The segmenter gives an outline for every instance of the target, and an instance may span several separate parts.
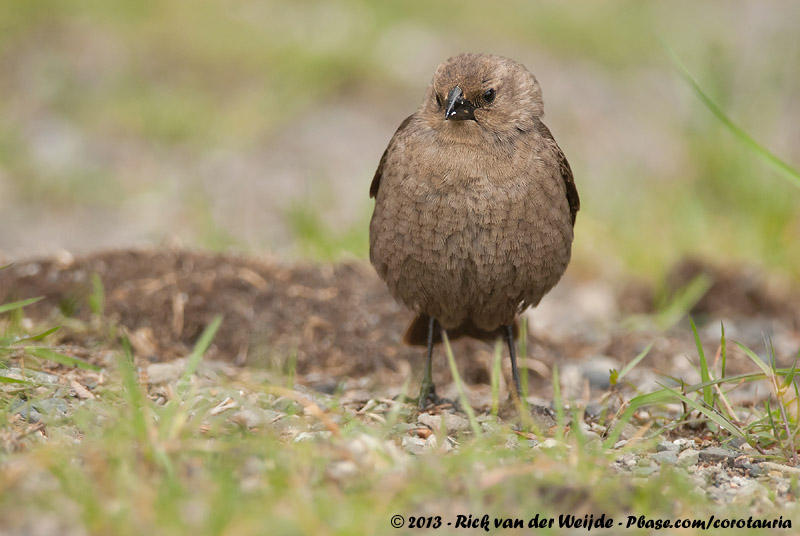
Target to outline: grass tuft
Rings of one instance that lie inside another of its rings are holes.
[[[708,365],[703,347],[698,334],[697,329],[692,318],[689,316],[689,321],[691,326],[699,358],[700,371],[701,381],[705,384],[711,381]],[[703,399],[707,407],[714,407],[714,402],[713,393],[710,385],[706,385],[703,389]]]

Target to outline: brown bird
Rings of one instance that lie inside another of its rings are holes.
[[[376,201],[370,227],[370,259],[380,277],[385,281],[391,294],[418,314],[404,336],[408,344],[427,344],[427,363],[418,400],[420,407],[437,398],[431,375],[433,344],[441,339],[437,324],[453,339],[462,336],[488,340],[503,336],[508,343],[516,395],[522,395],[514,345],[517,332],[516,316],[529,306],[535,306],[558,281],[568,265],[579,198],[568,162],[543,121],[543,101],[537,79],[521,64],[503,57],[486,54],[460,54],[440,64],[418,110],[402,122],[382,156],[369,191]]]

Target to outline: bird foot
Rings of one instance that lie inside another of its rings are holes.
[[[412,404],[417,407],[420,411],[435,409],[440,410],[458,406],[453,400],[452,400],[438,396],[433,385],[426,387],[424,384],[419,395],[415,397],[402,396],[401,400],[408,404]]]
[[[416,404],[420,412],[424,412],[437,414],[442,411],[452,408],[457,411],[461,411],[461,408],[457,401],[446,398],[439,397],[434,395],[421,403],[419,401],[419,396],[411,401]]]

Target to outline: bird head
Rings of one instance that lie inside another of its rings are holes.
[[[503,57],[487,54],[461,54],[444,61],[437,69],[420,110],[423,117],[436,130],[451,130],[450,135],[457,135],[456,131],[474,138],[474,132],[481,131],[483,135],[496,138],[502,138],[533,128],[536,120],[544,114],[541,91],[535,77],[522,64]]]

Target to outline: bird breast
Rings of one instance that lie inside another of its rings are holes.
[[[505,160],[494,152],[424,141],[424,136],[417,136],[415,146],[409,146],[408,140],[396,144],[388,156],[371,226],[371,260],[393,295],[413,310],[433,315],[445,328],[455,327],[469,317],[480,328],[493,329],[502,324],[510,324],[521,306],[535,305],[559,279],[569,261],[572,230],[563,182],[553,171],[554,167],[543,147],[523,144]]]

